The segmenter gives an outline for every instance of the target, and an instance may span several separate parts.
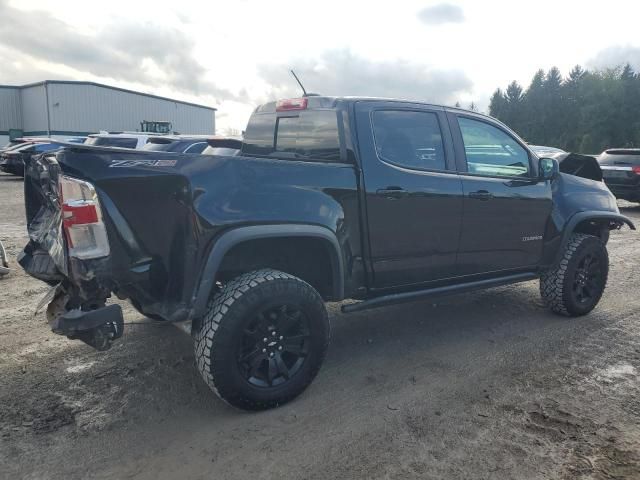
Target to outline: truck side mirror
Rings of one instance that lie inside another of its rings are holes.
[[[559,164],[557,160],[552,158],[539,158],[539,178],[544,181],[553,179],[560,173]]]

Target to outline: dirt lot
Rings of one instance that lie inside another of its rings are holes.
[[[216,479],[277,478],[310,479],[355,478],[527,479],[532,478],[640,478],[640,237],[628,230],[613,233],[609,246],[611,261],[610,283],[600,306],[588,317],[570,320],[552,315],[542,307],[535,282],[430,302],[415,303],[346,316],[332,306],[333,340],[326,363],[313,385],[295,402],[272,411],[250,414],[229,408],[208,391],[195,370],[190,338],[171,326],[159,325],[126,308],[127,332],[106,354],[51,334],[42,316],[32,315],[47,287],[16,269],[0,285],[0,478],[65,478]],[[0,173],[0,237],[12,257],[12,268],[26,237],[20,180]],[[621,202],[622,211],[640,224],[640,207]]]

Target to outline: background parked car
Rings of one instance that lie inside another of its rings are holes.
[[[213,155],[234,156],[239,155],[242,144],[242,137],[212,137],[207,141],[208,145],[202,152],[203,155]]]
[[[607,149],[597,158],[603,173],[603,178],[606,184],[614,195],[618,198],[634,202],[640,202],[640,149],[634,148],[627,148],[623,149]]]
[[[141,149],[147,142],[151,138],[158,136],[146,133],[132,132],[119,132],[115,133],[106,133],[92,134],[88,136],[84,143],[88,145],[114,147],[134,149]]]
[[[21,138],[16,138],[12,140],[1,148],[0,147],[0,152],[2,152],[14,149],[18,147],[27,143],[33,143],[33,139],[26,137],[19,137]]]
[[[165,136],[151,137],[141,150],[150,151],[159,151],[177,153],[200,153],[206,155],[222,155],[233,156],[239,153],[242,143],[242,137],[208,136],[170,135],[172,136]]]
[[[65,141],[69,143],[73,143],[82,144],[86,142],[87,137],[70,137],[72,138],[67,138]]]
[[[25,161],[33,155],[43,153],[60,147],[60,144],[50,143],[43,141],[35,141],[33,142],[27,142],[12,149],[7,150],[0,153],[0,170],[12,174],[20,176],[24,176],[24,169]]]
[[[178,135],[168,135],[166,136],[162,136],[150,137],[147,142],[142,148],[141,150],[178,153],[201,153],[208,145],[207,140],[212,137],[197,135],[198,136]]]

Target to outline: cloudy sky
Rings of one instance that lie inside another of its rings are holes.
[[[537,68],[559,67],[566,74],[575,63],[592,68],[605,68],[628,62],[640,70],[639,1],[592,2],[561,0],[514,1],[486,0],[364,2],[284,0],[195,1],[191,0],[142,2],[115,0],[96,2],[84,0],[0,0],[0,84],[18,84],[48,79],[91,80],[218,107],[217,123],[220,131],[230,128],[242,130],[253,107],[267,100],[298,95],[299,91],[287,70],[294,68],[309,91],[330,95],[363,95],[397,97],[448,104],[475,102],[483,111],[494,88],[503,87],[515,79],[526,85]]]

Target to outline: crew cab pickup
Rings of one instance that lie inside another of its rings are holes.
[[[343,312],[538,279],[543,299],[553,312],[570,316],[585,315],[595,307],[604,291],[608,270],[606,243],[610,230],[633,224],[618,212],[615,199],[603,182],[563,173],[556,159],[538,158],[514,132],[493,118],[460,109],[394,100],[311,96],[268,103],[257,108],[250,118],[239,156],[213,156],[131,151],[72,145],[29,162],[25,187],[30,240],[19,261],[28,273],[53,285],[47,313],[53,331],[105,350],[124,331],[120,305],[106,302],[112,294],[129,301],[143,314],[163,322],[190,322],[199,372],[213,391],[230,404],[247,410],[275,407],[299,395],[315,377],[326,354],[331,331],[324,302],[343,302]]]

